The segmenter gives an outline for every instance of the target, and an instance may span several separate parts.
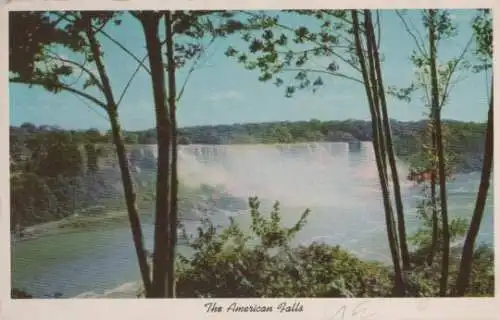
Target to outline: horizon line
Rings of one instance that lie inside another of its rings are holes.
[[[322,120],[314,118],[307,120],[279,120],[255,122],[237,122],[213,124],[198,124],[179,126],[177,129],[205,128],[222,126],[255,125],[278,124],[283,124],[306,123],[314,121],[319,121],[322,123],[334,122],[332,123],[351,122],[363,122],[370,123],[372,120],[350,118],[342,120]],[[66,131],[82,131],[93,130],[104,131],[104,129],[99,129],[95,127],[90,127],[86,129],[66,128],[56,124],[43,124],[37,125],[28,121],[22,123],[17,125],[9,124],[9,129],[14,128],[19,128],[24,124],[33,124],[38,128],[43,127],[51,127]],[[443,118],[441,122],[449,122],[475,124],[486,124],[486,121],[459,120],[448,118]],[[392,118],[391,117],[390,122],[405,123],[416,123],[428,121],[428,118],[423,118],[416,120],[400,120]],[[123,128],[122,131],[133,133],[145,131],[155,130],[155,126],[147,128],[130,130]],[[111,129],[106,129],[107,131]]]

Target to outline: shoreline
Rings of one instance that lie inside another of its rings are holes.
[[[88,215],[78,214],[69,216],[61,219],[30,226],[23,229],[23,236],[16,235],[15,231],[10,231],[11,243],[17,243],[35,240],[43,237],[67,233],[83,231],[87,228],[98,226],[103,223],[120,224],[118,223],[128,222],[128,217],[126,209],[124,210],[115,210],[97,215]],[[139,212],[140,216],[146,215],[147,212]]]

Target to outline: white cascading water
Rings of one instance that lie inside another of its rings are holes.
[[[284,145],[196,145],[182,146],[179,151],[179,176],[184,183],[195,186],[201,184],[218,185],[234,196],[245,198],[254,195],[271,200],[278,200],[285,205],[300,206],[342,207],[352,202],[357,202],[361,199],[380,199],[380,188],[373,150],[373,146],[369,141],[358,144],[339,143],[311,143]],[[408,169],[402,163],[398,163],[400,177],[405,177]],[[404,183],[404,188],[409,186],[409,183]]]

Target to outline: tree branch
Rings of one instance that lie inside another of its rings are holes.
[[[141,65],[141,67],[145,70],[150,74],[151,74],[151,72],[147,66],[135,55],[118,41],[112,37],[102,29],[94,29],[92,26],[93,32],[99,33],[106,37],[109,40],[119,47],[137,62]],[[74,22],[67,18],[66,14],[62,14],[55,12],[53,13],[62,19],[63,19],[71,23],[75,23]],[[136,15],[132,14],[131,15],[135,17],[135,16]]]
[[[332,50],[328,47],[326,47],[331,54],[339,59],[348,65],[355,70],[359,72],[361,72],[361,71],[355,64],[341,56],[341,55]],[[280,23],[276,23],[277,26],[282,28],[288,31],[294,32],[295,30],[292,28],[288,26],[284,25]],[[257,18],[261,18],[260,16],[252,12],[251,12],[243,10],[241,12],[252,17]],[[322,46],[323,44],[320,42],[310,38],[311,37],[306,37],[309,41],[318,45]]]
[[[411,29],[400,11],[401,10],[396,10],[395,12],[403,24],[404,27],[407,32],[413,39],[416,45],[418,50],[422,56],[427,57],[428,57],[428,55],[425,51],[425,46],[423,46],[423,40],[421,43],[415,34]]]
[[[176,102],[180,100],[184,92],[187,85],[189,79],[191,75],[194,71],[199,62],[204,51],[214,43],[216,37],[212,37],[212,38],[204,50],[200,52],[198,56],[191,66],[184,80],[178,95],[176,99]]]
[[[140,64],[138,64],[136,68],[132,74],[119,97],[118,101],[117,102],[117,106],[119,106],[126,93],[132,82],[135,77],[141,68],[142,65]],[[142,59],[142,64],[148,58],[148,55],[145,55]]]
[[[82,64],[78,63],[78,62],[66,59],[61,57],[57,54],[53,52],[51,53],[54,55],[46,54],[46,56],[51,58],[55,60],[62,61],[60,62],[71,64],[78,67],[84,72],[91,78],[94,80],[99,89],[103,92],[103,88],[102,85],[97,77],[87,68]]]
[[[128,90],[133,80],[138,73],[141,68],[144,68],[144,63],[147,58],[148,58],[148,54],[145,54],[138,64],[136,68],[127,82],[118,100],[117,105],[118,106],[119,106],[124,97]],[[166,40],[163,40],[160,44],[162,47],[166,42]],[[140,19],[138,15],[134,14],[134,18]],[[151,74],[149,70],[150,69],[145,70],[148,71],[150,75]],[[184,87],[181,91],[181,93],[184,89]],[[165,67],[167,67],[166,64]]]
[[[463,61],[464,57],[468,50],[475,36],[471,36],[469,40],[454,64],[450,70],[448,77],[445,83],[445,86],[441,103],[439,105],[439,109],[441,110],[446,100],[447,96],[449,96],[449,90],[451,79],[456,69],[456,68],[461,61]],[[456,81],[455,84],[457,83]]]
[[[381,36],[381,25],[380,14],[380,10],[376,10],[377,31],[378,33],[376,48],[378,52],[380,48]]]
[[[147,72],[151,75],[151,72],[149,68],[136,56],[129,50],[119,42],[112,37],[104,31],[102,30],[99,32],[102,34],[111,41],[119,47],[131,57]]]
[[[88,100],[103,108],[106,112],[108,108],[106,104],[94,97],[84,92],[60,83],[58,83],[54,86],[62,90],[75,94]],[[45,86],[48,84],[44,81],[40,80],[24,80],[17,78],[11,78],[10,77],[9,82],[28,85],[32,85]]]
[[[108,117],[103,115],[93,108],[92,107],[87,101],[80,96],[75,94],[75,98],[76,97],[86,105],[87,107],[101,118],[105,120],[107,124],[108,122],[109,124],[109,119]]]
[[[339,77],[351,80],[361,84],[365,84],[364,83],[363,81],[358,79],[341,73],[318,69],[311,69],[291,68],[285,68],[281,70],[284,72],[304,72],[321,73]]]

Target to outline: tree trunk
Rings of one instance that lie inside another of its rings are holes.
[[[396,236],[394,228],[394,223],[393,214],[389,191],[383,168],[383,163],[381,159],[381,147],[379,139],[379,132],[380,128],[377,125],[379,116],[375,107],[374,99],[378,98],[376,94],[371,87],[360,37],[359,22],[356,10],[351,10],[356,48],[356,52],[359,59],[363,77],[372,120],[373,142],[380,183],[382,191],[384,208],[389,246],[394,267],[395,275],[395,283],[396,295],[400,296],[404,296],[404,288],[398,250],[396,243]]]
[[[391,170],[394,193],[396,208],[399,244],[400,246],[403,270],[410,270],[410,265],[409,252],[408,248],[403,205],[399,178],[392,141],[392,134],[387,109],[387,105],[383,83],[379,55],[376,44],[375,36],[373,30],[373,25],[370,11],[365,9],[365,15],[367,16],[367,20],[371,27],[367,29],[369,38],[371,39],[371,48],[375,62],[375,68],[378,79],[378,86],[383,119],[382,123],[385,135],[387,154]]]
[[[387,155],[386,151],[387,147],[386,142],[386,138],[384,132],[381,128],[383,128],[383,124],[382,119],[380,116],[380,100],[378,94],[379,91],[377,77],[376,73],[374,53],[371,48],[371,38],[369,41],[367,40],[368,62],[370,80],[372,85],[372,92],[374,108],[378,114],[377,118],[378,138],[380,148],[380,156],[382,164],[384,177],[385,180],[388,181],[387,167]],[[365,30],[368,30],[370,21],[367,19],[365,19],[364,24]],[[365,17],[367,13],[365,10]],[[366,36],[368,39],[368,32]]]
[[[171,141],[170,141],[172,150],[171,157],[171,195],[170,223],[171,243],[169,247],[170,251],[171,263],[169,263],[167,285],[172,298],[175,298],[175,265],[177,238],[178,202],[178,196],[177,147],[177,132],[176,109],[176,67],[174,59],[172,23],[171,11],[167,11],[165,15],[166,41],[167,52],[168,92],[168,98],[170,119],[171,131]]]
[[[172,258],[170,255],[171,237],[171,226],[169,205],[170,199],[170,127],[168,115],[164,71],[164,65],[162,59],[161,44],[158,32],[160,19],[158,14],[154,12],[143,13],[142,21],[144,29],[149,60],[152,80],[156,120],[156,127],[158,146],[158,155],[156,197],[155,240],[154,246],[153,267],[152,297],[157,298],[170,297],[172,293],[168,290],[167,281],[167,275]]]
[[[132,179],[129,169],[127,159],[126,152],[120,125],[118,121],[118,114],[116,110],[111,109],[108,113],[110,119],[112,131],[113,141],[115,145],[123,184],[125,197],[135,248],[139,263],[140,271],[145,291],[147,296],[151,289],[151,280],[150,267],[147,261],[147,256],[144,244],[141,224],[136,204],[136,196]]]
[[[432,89],[432,111],[435,123],[436,142],[438,161],[440,192],[440,198],[442,221],[443,244],[442,265],[440,287],[440,296],[446,296],[448,287],[450,244],[450,234],[448,218],[447,206],[446,173],[442,132],[441,114],[439,96],[438,79],[436,61],[437,51],[436,53],[435,21],[436,11],[433,9],[429,9],[429,33],[430,55],[431,91]]]
[[[428,265],[432,265],[438,246],[439,235],[438,216],[437,200],[436,187],[437,180],[436,173],[436,164],[434,158],[435,153],[436,155],[436,143],[437,145],[435,130],[434,126],[432,124],[432,120],[430,120],[432,126],[431,129],[431,134],[432,144],[431,155],[432,159],[431,164],[431,179],[430,183],[431,193],[432,224],[432,234],[431,245],[427,261]]]
[[[469,285],[473,261],[472,262],[475,243],[480,227],[483,216],[490,183],[493,160],[493,153],[494,149],[493,136],[493,81],[492,79],[491,94],[489,105],[487,128],[485,138],[485,144],[483,165],[480,184],[478,190],[474,212],[471,221],[466,237],[463,248],[459,271],[459,274],[456,281],[455,296],[464,296]]]
[[[88,19],[89,26],[87,31],[87,35],[89,40],[92,53],[95,60],[96,66],[103,85],[104,93],[108,104],[107,111],[109,117],[112,130],[113,141],[116,147],[116,151],[121,174],[130,224],[142,279],[147,294],[151,287],[150,270],[148,265],[146,252],[144,248],[143,238],[139,215],[136,205],[136,197],[132,180],[127,160],[126,151],[119,121],[117,107],[111,87],[110,82],[100,56],[99,46],[93,33],[90,18]]]

